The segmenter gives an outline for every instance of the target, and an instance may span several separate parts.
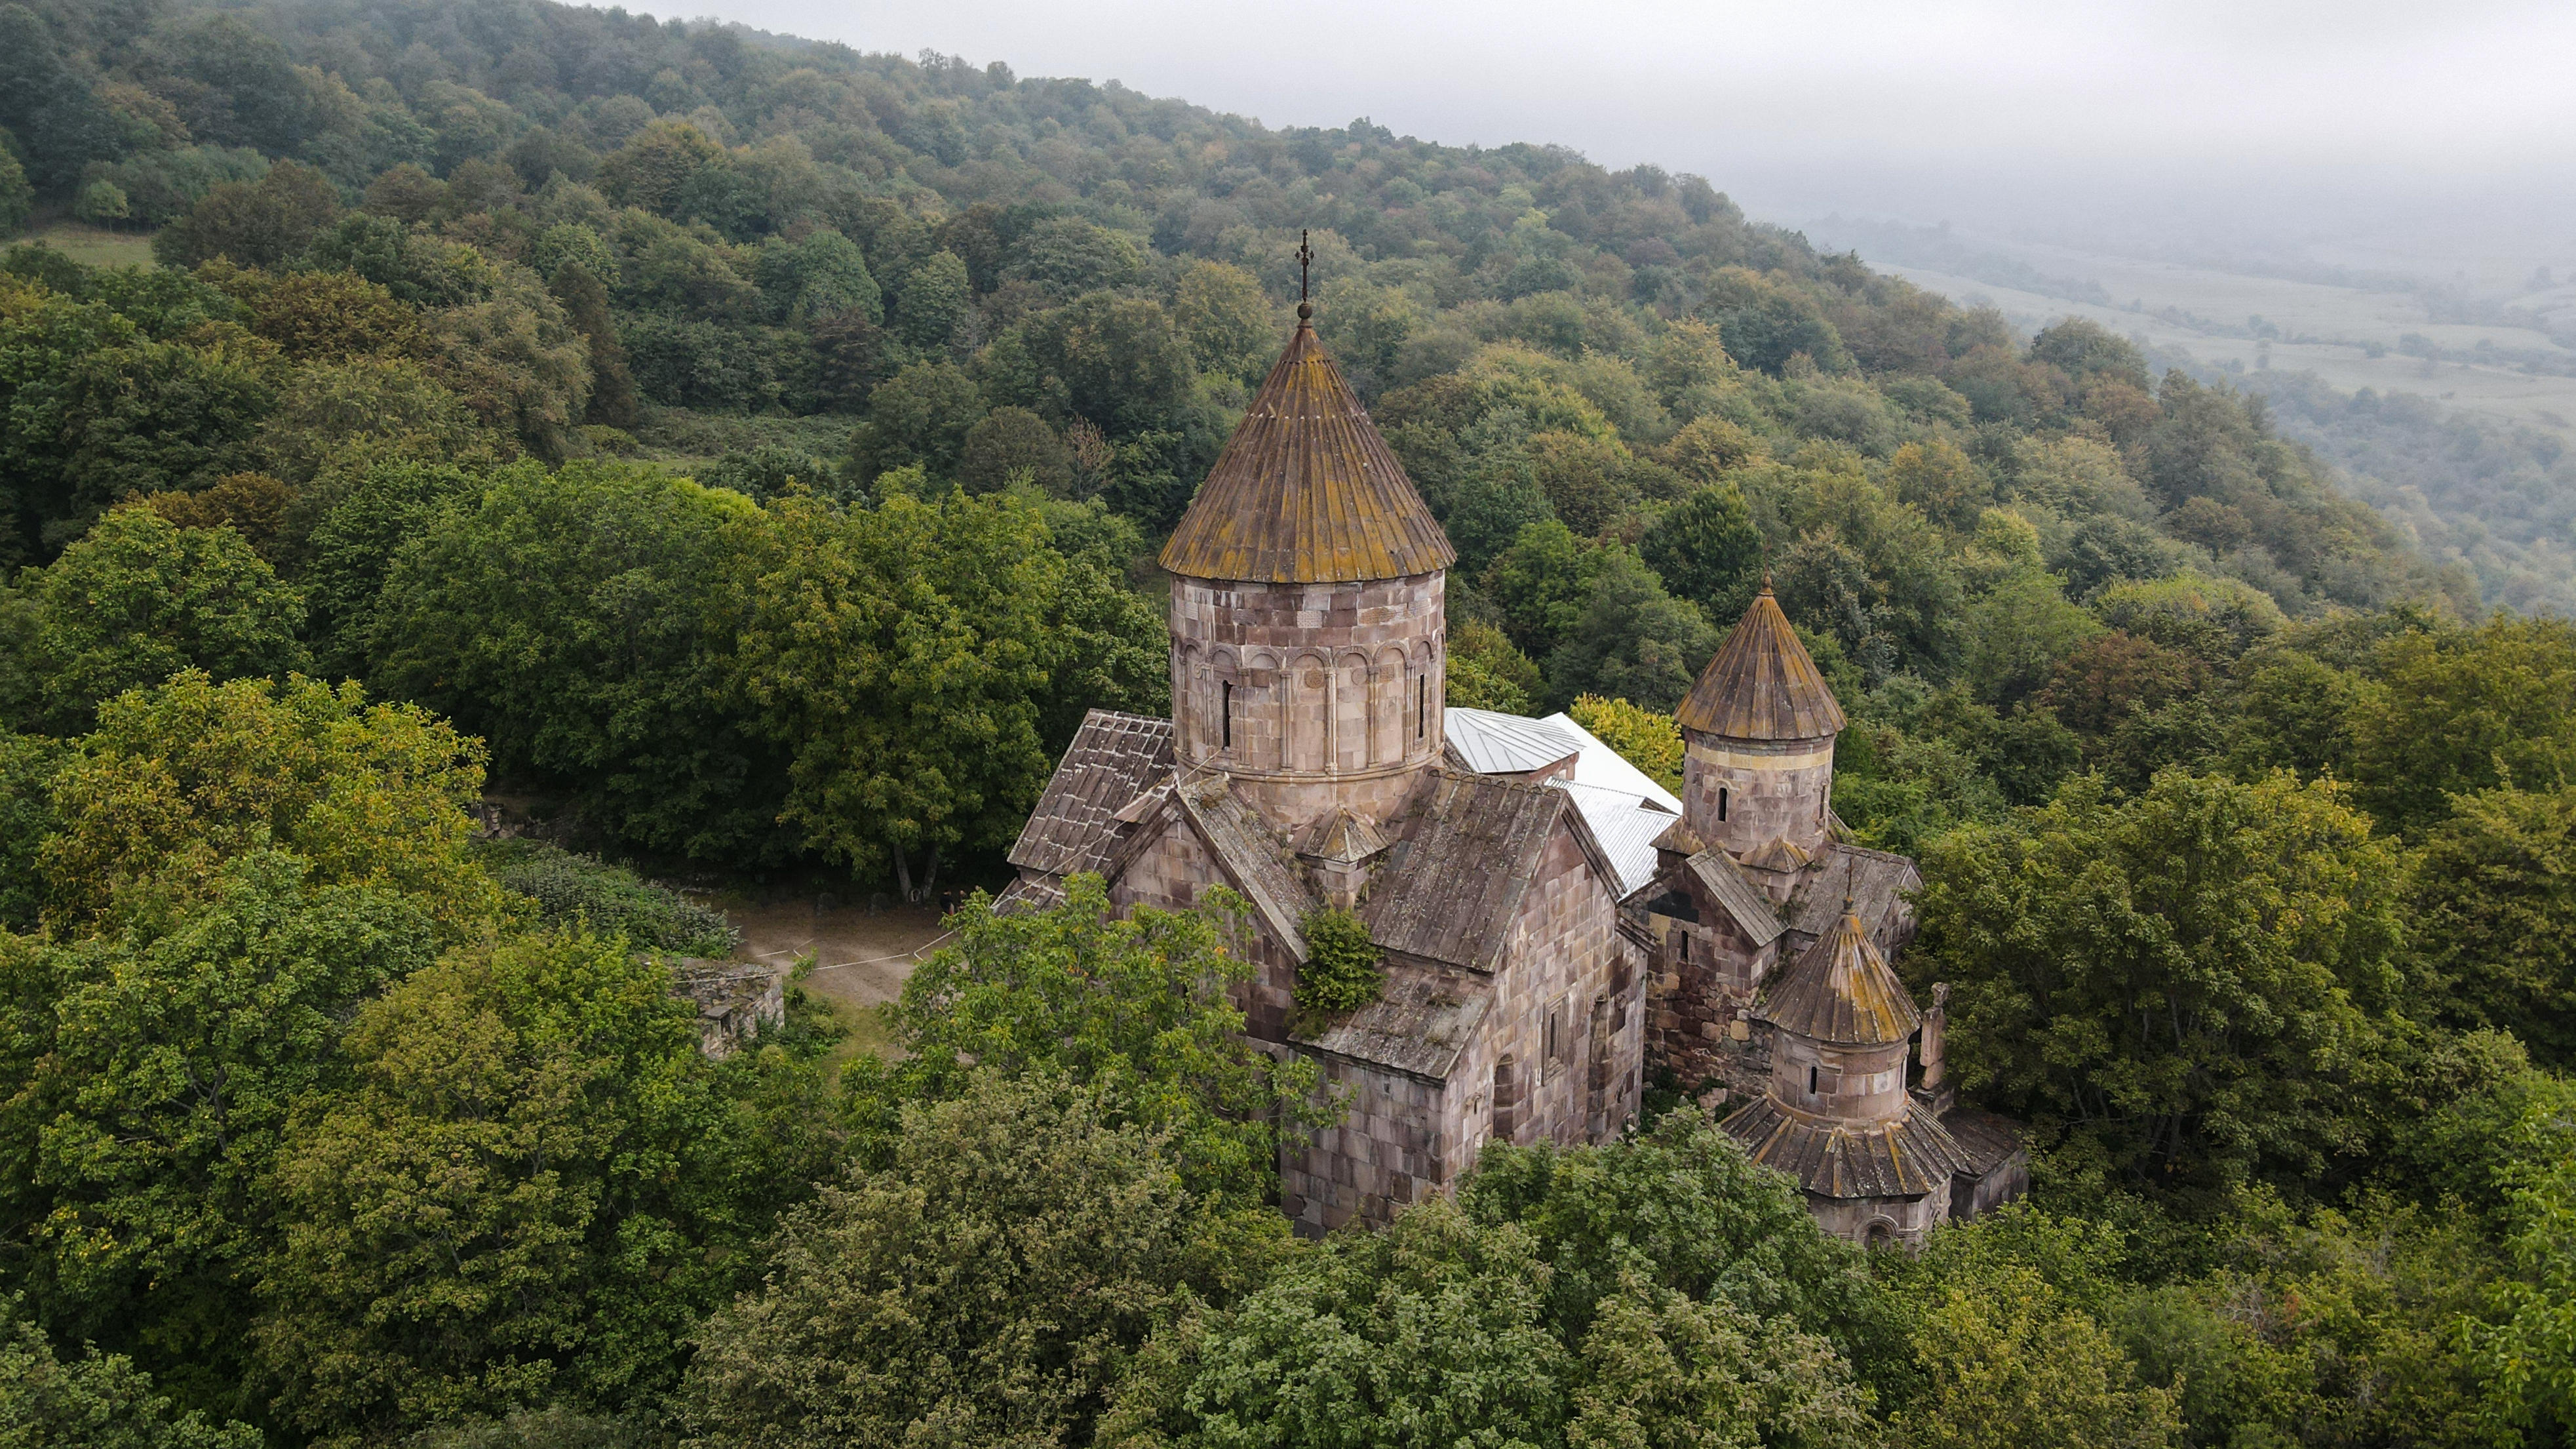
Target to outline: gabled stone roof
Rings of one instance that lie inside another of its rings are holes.
[[[1939,1118],[1944,1128],[1961,1147],[1964,1171],[1981,1176],[1992,1171],[2013,1154],[2025,1149],[2022,1127],[2011,1119],[1968,1106],[1955,1106]]]
[[[1192,823],[1228,877],[1227,884],[1244,895],[1267,927],[1297,961],[1303,963],[1308,953],[1301,923],[1320,906],[1291,857],[1289,849],[1254,807],[1232,793],[1224,774],[1209,772],[1182,780],[1172,793],[1173,803]]]
[[[1784,1031],[1819,1042],[1854,1046],[1881,1045],[1907,1040],[1921,1023],[1921,1014],[1866,932],[1859,917],[1847,908],[1831,928],[1770,982],[1753,1013]]]
[[[1764,892],[1745,877],[1738,866],[1720,849],[1708,848],[1689,858],[1688,868],[1714,902],[1732,918],[1757,950],[1777,939],[1787,929],[1778,918]]]
[[[1455,550],[1316,337],[1311,322],[1302,320],[1162,552],[1160,562],[1169,573],[1202,579],[1300,583],[1400,578],[1443,570],[1456,561]]]
[[[1292,1042],[1436,1083],[1444,1082],[1491,1007],[1495,984],[1490,976],[1410,962],[1388,962],[1383,968],[1384,981],[1378,999],[1332,1021],[1315,1034],[1291,1033]]]
[[[1836,734],[1845,726],[1846,718],[1809,653],[1798,640],[1766,581],[1760,594],[1704,670],[1676,714],[1683,729],[1731,739],[1754,741],[1819,740]]]
[[[1751,1159],[1792,1175],[1809,1194],[1837,1199],[1918,1197],[1932,1191],[1971,1163],[1970,1155],[1929,1111],[1911,1110],[1892,1123],[1855,1125],[1808,1117],[1764,1096],[1750,1101],[1723,1120],[1720,1127],[1744,1145]]]
[[[1014,867],[1059,876],[1084,868],[1098,869],[1097,848],[1115,828],[1115,816],[1174,767],[1172,722],[1097,709],[1089,711],[1006,858]]]
[[[1616,878],[1567,792],[1508,779],[1436,771],[1393,822],[1398,836],[1361,911],[1376,943],[1385,950],[1489,973],[1496,968],[1521,899],[1539,872],[1548,842],[1558,828],[1569,829],[1614,893]]]
[[[1830,927],[1846,900],[1872,937],[1881,936],[1888,915],[1902,904],[1904,895],[1922,884],[1913,860],[1899,855],[1831,841],[1822,846],[1796,883],[1782,917],[1805,935],[1822,936]],[[1903,941],[1891,939],[1891,948],[1901,947]]]

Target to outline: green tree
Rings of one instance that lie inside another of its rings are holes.
[[[15,494],[20,526],[33,554],[47,556],[108,507],[133,495],[200,487],[251,466],[254,440],[275,399],[277,379],[265,347],[225,316],[209,318],[197,295],[155,319],[151,293],[130,299],[140,317],[125,315],[105,301],[79,301],[60,293],[0,285],[17,296],[0,311],[0,401],[9,423],[0,433],[0,486]],[[187,343],[155,340],[162,321],[190,335]],[[230,312],[231,304],[210,291],[211,304]]]
[[[412,540],[428,532],[444,510],[471,497],[481,480],[462,469],[425,462],[391,461],[367,468],[344,480],[339,495],[312,525],[305,541],[304,589],[309,608],[308,620],[321,670],[326,677],[359,677],[367,675],[376,641],[380,598],[395,560]]]
[[[34,185],[54,194],[68,193],[89,162],[112,160],[121,148],[116,116],[97,94],[89,77],[67,56],[61,35],[38,11],[22,4],[0,5],[0,129],[14,143],[5,147],[14,162],[22,155]]]
[[[635,385],[624,348],[611,315],[608,293],[596,276],[583,264],[569,261],[556,269],[549,278],[549,291],[562,309],[566,322],[586,345],[592,383],[583,417],[587,423],[624,429],[634,427],[640,420]]]
[[[428,320],[424,347],[432,370],[487,427],[543,458],[561,460],[570,448],[570,433],[581,422],[593,383],[587,346],[563,308],[530,271],[513,267],[504,269],[484,297],[440,311]]]
[[[292,361],[342,361],[354,356],[405,352],[417,347],[418,310],[394,297],[388,288],[350,272],[305,272],[282,277],[272,284],[243,286],[234,294],[251,307],[253,333],[275,342]]]
[[[1372,940],[1366,923],[1347,909],[1326,909],[1309,914],[1300,925],[1309,948],[1308,959],[1299,967],[1295,988],[1296,1004],[1302,1009],[1321,1014],[1346,1013],[1377,999],[1383,985],[1380,963],[1383,955]]]
[[[2424,984],[2427,1011],[2465,1024],[2511,1029],[2543,1063],[2562,1069],[2576,1064],[2576,786],[2549,791],[2504,788],[2452,799],[2453,815],[2428,831],[2408,879],[2411,935],[2430,977]]]
[[[1193,403],[1195,375],[1189,354],[1161,303],[1115,293],[1094,291],[1031,319],[1022,329],[1018,359],[997,341],[994,364],[998,400],[1020,403],[1063,423],[1076,416],[1093,422],[1116,440],[1186,426]]]
[[[1544,657],[1565,641],[1582,617],[1603,558],[1599,550],[1587,548],[1565,524],[1551,519],[1526,525],[1509,548],[1496,558],[1484,576],[1484,588],[1503,611],[1503,623],[1514,644],[1531,656]]]
[[[2576,626],[2562,620],[2500,618],[2475,631],[2440,636],[2408,631],[2385,642],[2374,661],[2377,687],[2361,691],[2350,714],[2355,776],[2364,802],[2392,828],[2412,836],[2447,814],[2446,798],[2510,785],[2550,790],[2576,776]]]
[[[956,340],[959,328],[972,310],[973,292],[965,262],[952,251],[937,251],[906,274],[897,296],[892,326],[899,340],[934,359],[946,354]]]
[[[2103,631],[2097,619],[2065,597],[2061,580],[2031,559],[2012,566],[1980,592],[1968,609],[1963,676],[1977,698],[2004,706],[2015,704],[2050,682],[2060,664]]]
[[[1932,521],[1962,531],[1975,525],[1980,510],[1993,501],[1993,485],[1980,468],[1954,445],[1937,439],[1927,443],[1910,443],[1898,449],[1889,461],[1885,482],[1900,500],[1922,510]]]
[[[722,160],[724,150],[697,128],[682,121],[657,121],[634,134],[617,150],[601,160],[598,177],[601,190],[614,202],[664,216],[672,216],[686,185],[702,171]]]
[[[1757,1318],[1726,1299],[1697,1300],[1630,1270],[1570,1319],[1558,1310],[1562,1284],[1533,1233],[1518,1223],[1486,1223],[1438,1195],[1405,1211],[1383,1232],[1338,1234],[1286,1263],[1235,1310],[1195,1317],[1159,1340],[1101,1428],[1105,1444],[1479,1443],[1590,1446],[1760,1444],[1856,1447],[1876,1442],[1866,1397],[1828,1343],[1784,1323]]]
[[[1130,237],[1074,216],[1060,216],[1039,221],[1018,238],[1004,266],[1005,277],[1029,281],[1062,299],[1103,290],[1123,287],[1137,280],[1144,269],[1144,258]]]
[[[2052,1287],[2025,1268],[2002,1268],[1963,1284],[1945,1285],[1921,1313],[1911,1341],[1922,1388],[1917,1401],[1895,1417],[1908,1443],[1938,1449],[2162,1449],[2183,1442],[2173,1393],[2138,1383],[2135,1366],[2108,1333],[2088,1315],[2064,1307]]]
[[[1604,550],[1579,619],[1545,661],[1551,700],[1563,705],[1586,693],[1631,699],[1643,708],[1665,711],[1676,709],[1721,641],[1696,605],[1667,595],[1651,570],[1624,548]]]
[[[1679,727],[1672,714],[1643,709],[1626,700],[1586,694],[1578,697],[1567,709],[1571,718],[1632,764],[1676,793],[1682,788],[1684,775],[1684,749]]]
[[[2576,1101],[2563,1084],[2536,1098],[2515,1127],[2517,1154],[2503,1184],[2508,1194],[2508,1246],[2519,1273],[2498,1287],[2496,1298],[2504,1320],[2488,1329],[2472,1330],[2492,1385],[2488,1427],[2499,1443],[2563,1441],[2576,1430]]]
[[[2106,736],[2135,711],[2151,711],[2200,693],[2212,682],[2208,664],[2193,654],[2115,630],[2087,640],[2058,661],[2039,700],[2070,728],[2097,739]]]
[[[259,472],[228,475],[200,493],[155,493],[142,501],[181,530],[232,529],[262,558],[275,566],[286,558],[287,514],[296,497],[293,489],[282,480]]]
[[[386,497],[420,488],[458,498],[437,475],[392,474],[377,493],[352,494],[349,509],[386,508],[388,514],[354,515],[324,538],[361,550],[397,505],[425,524],[392,564],[368,627],[374,678],[391,691],[425,702],[489,741],[501,768],[573,786],[605,829],[624,841],[702,859],[775,860],[792,848],[770,828],[781,807],[781,759],[721,697],[727,676],[725,640],[709,620],[741,549],[767,532],[758,510],[740,496],[624,465],[577,463],[552,473],[525,464],[496,474],[470,507],[438,512],[435,500]],[[362,576],[334,586],[363,596]]]
[[[52,778],[63,761],[67,745],[47,737],[0,733],[0,930],[25,931],[35,928],[46,901],[46,885],[37,865],[38,852],[57,825],[52,800]]]
[[[1535,1254],[1547,1265],[1545,1286],[1554,1319],[1574,1332],[1588,1326],[1594,1305],[1620,1295],[1632,1279],[1699,1301],[1724,1302],[1759,1320],[1778,1321],[1831,1342],[1856,1362],[1877,1356],[1895,1330],[1859,1252],[1819,1230],[1792,1182],[1750,1161],[1739,1144],[1694,1110],[1670,1112],[1625,1140],[1588,1147],[1488,1145],[1459,1195],[1460,1208],[1469,1218],[1489,1226],[1512,1225],[1530,1235]]]
[[[42,723],[59,733],[81,733],[102,703],[126,690],[154,686],[181,670],[200,669],[219,679],[281,676],[307,662],[297,635],[304,621],[303,601],[233,529],[178,529],[148,507],[130,506],[113,511],[36,579],[30,590],[38,615],[29,654],[38,680]]]
[[[1919,991],[1936,978],[1950,982],[1963,1086],[2025,1116],[2071,1152],[2070,1166],[2186,1188],[2268,1173],[2311,1181],[2371,1149],[2366,1095],[2387,1073],[2398,1018],[2398,856],[2330,781],[2302,785],[2286,773],[2248,784],[2167,771],[2140,798],[2119,802],[2093,777],[2069,783],[2051,805],[2012,825],[1970,825],[1938,840],[1926,852],[1922,938],[1904,967]]]
[[[773,238],[763,247],[758,268],[759,285],[772,297],[781,316],[792,323],[805,323],[854,311],[874,324],[885,321],[883,297],[860,249],[838,231],[820,227],[796,243]]]
[[[291,1125],[274,1181],[281,1237],[264,1270],[256,1347],[286,1421],[304,1431],[386,1438],[440,1419],[564,1402],[611,1410],[675,1387],[694,1325],[739,1286],[753,1244],[818,1164],[792,1141],[779,1153],[728,1100],[719,1071],[700,1050],[695,1007],[672,993],[668,967],[613,938],[549,935],[488,941],[453,951],[359,1008],[344,1037],[352,1089],[306,1103]],[[792,1070],[777,1054],[753,1067]]]
[[[273,268],[300,255],[334,223],[339,211],[338,195],[322,172],[289,160],[272,165],[256,183],[227,182],[216,185],[181,219],[153,238],[154,257],[166,266],[186,268],[221,257],[243,266]]]
[[[871,481],[882,473],[918,464],[933,476],[945,479],[955,474],[967,435],[986,413],[986,405],[972,378],[951,362],[913,363],[873,390],[867,421],[852,433],[850,464],[860,479]]]
[[[1763,545],[1740,488],[1723,482],[1697,490],[1659,516],[1640,537],[1639,554],[1676,596],[1699,605],[1710,620],[1734,620],[1750,605],[1761,572]]]
[[[978,1068],[1014,1076],[1063,1077],[1088,1094],[1107,1123],[1140,1126],[1164,1138],[1198,1194],[1244,1204],[1267,1202],[1274,1188],[1281,1134],[1303,1131],[1331,1114],[1331,1104],[1312,1100],[1317,1078],[1310,1061],[1276,1061],[1250,1047],[1233,994],[1254,972],[1241,950],[1240,900],[1215,893],[1199,911],[1173,913],[1144,908],[1114,917],[1098,876],[1072,877],[1064,905],[1000,915],[979,897],[954,918],[958,940],[926,960],[909,980],[892,1014],[892,1035],[905,1054],[895,1064],[855,1063],[848,1078],[851,1111],[862,1132],[889,1135],[904,1104],[957,1096]]]
[[[788,753],[790,784],[778,819],[800,831],[806,844],[864,876],[892,866],[907,897],[927,896],[946,853],[998,844],[1014,836],[1050,766],[1037,731],[1064,642],[1048,625],[1049,609],[1065,579],[1065,561],[1045,545],[1043,525],[1034,507],[1005,493],[977,499],[954,493],[933,503],[893,496],[873,510],[840,511],[800,498],[779,504],[732,556],[724,632],[735,639],[731,679],[753,728]]]
[[[126,694],[101,707],[97,726],[51,783],[57,828],[37,854],[49,895],[48,920],[64,934],[106,933],[206,894],[234,858],[269,847],[307,862],[309,888],[341,884],[377,886],[417,900],[452,940],[505,913],[491,882],[463,853],[483,779],[482,746],[414,705],[370,704],[354,682],[334,688],[306,679],[217,682],[190,670],[157,689]]]
[[[12,236],[24,229],[33,206],[34,192],[17,157],[6,144],[0,144],[0,237]]]
[[[1173,309],[1175,323],[1200,372],[1249,383],[1256,382],[1275,354],[1279,344],[1274,310],[1251,272],[1219,261],[1196,261],[1183,271],[1176,286]]]
[[[1532,714],[1545,688],[1538,666],[1519,650],[1497,626],[1471,618],[1451,625],[1444,667],[1444,701],[1448,706],[1484,709],[1510,714]]]
[[[982,417],[964,436],[956,467],[956,479],[973,492],[991,492],[1021,477],[1051,495],[1064,496],[1074,484],[1074,456],[1042,418],[1023,408],[1003,406]]]
[[[371,992],[425,964],[434,948],[431,921],[389,888],[319,884],[307,863],[277,850],[257,850],[221,866],[199,906],[144,914],[112,935],[72,945],[9,941],[13,1036],[29,1065],[9,1083],[0,1125],[15,1170],[0,1175],[0,1217],[22,1249],[48,1319],[150,1359],[164,1383],[231,1414],[255,1414],[256,1403],[241,1394],[249,1303],[273,1203],[267,1187],[290,1110],[301,1095],[330,1086],[341,1071],[334,1049],[346,1016]]]
[[[217,1427],[197,1412],[177,1412],[168,1398],[152,1393],[153,1381],[123,1356],[102,1354],[92,1345],[77,1360],[61,1361],[40,1325],[17,1316],[13,1299],[0,1324],[0,1441],[30,1449],[258,1449],[263,1439],[254,1427],[234,1422]]]
[[[876,1172],[856,1170],[784,1220],[763,1288],[719,1315],[702,1330],[682,1417],[702,1442],[805,1446],[937,1438],[959,1446],[1090,1441],[1093,1422],[1149,1335],[1201,1300],[1229,1298],[1287,1248],[1284,1223],[1259,1203],[1212,1201],[1196,1190],[1161,1135],[1107,1111],[1084,1090],[1040,1073],[1012,1078],[985,1069],[971,1074],[955,1097],[906,1107],[890,1165]]]

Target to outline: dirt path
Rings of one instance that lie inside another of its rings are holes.
[[[783,968],[809,954],[816,962],[802,984],[810,996],[828,1002],[852,1035],[835,1057],[881,1050],[886,1036],[877,1008],[897,998],[917,963],[946,938],[933,911],[896,905],[872,914],[863,906],[835,906],[818,910],[812,898],[798,898],[764,903],[729,900],[722,903],[728,919],[742,933],[737,957]]]

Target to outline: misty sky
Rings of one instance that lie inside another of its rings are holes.
[[[2576,223],[2576,3],[2194,0],[2157,4],[1848,0],[1832,5],[1720,3],[1365,3],[1331,0],[1257,7],[1188,0],[721,0],[689,10],[874,50],[937,49],[1033,75],[1080,75],[1255,116],[1272,125],[1338,124],[1363,114],[1400,132],[1448,142],[1563,141],[1614,167],[1642,160],[1705,174],[1759,215],[1799,219],[1838,210],[2064,231],[2161,225],[2171,238],[2230,217],[2245,235],[2375,227],[2436,233],[2479,227],[2568,242]]]

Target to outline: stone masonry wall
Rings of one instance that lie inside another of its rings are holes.
[[[1182,762],[1222,768],[1277,827],[1293,836],[1338,805],[1381,823],[1400,806],[1419,769],[1438,760],[1442,750],[1442,678],[1445,653],[1444,574],[1412,578],[1308,585],[1173,579],[1170,621],[1176,749]]]
[[[1684,820],[1702,839],[1739,857],[1777,838],[1811,850],[1825,837],[1833,770],[1834,737],[1794,742],[1749,742],[1685,731]]]
[[[1474,1039],[1460,1053],[1446,1082],[1437,1085],[1360,1064],[1326,1058],[1327,1077],[1355,1092],[1348,1118],[1303,1151],[1284,1155],[1282,1188],[1301,1233],[1325,1232],[1356,1216],[1377,1224],[1430,1192],[1450,1190],[1489,1141],[1582,1143],[1612,1137],[1632,1121],[1640,1105],[1645,1034],[1642,956],[1616,929],[1616,903],[1569,835],[1560,831],[1523,901],[1493,985],[1494,998]],[[1549,1056],[1551,1012],[1555,1018],[1555,1056]]]
[[[1702,899],[1697,906],[1698,924],[1656,914],[1647,918],[1661,943],[1649,965],[1647,1070],[1669,1069],[1686,1089],[1724,1086],[1732,1093],[1760,1093],[1769,1073],[1768,1031],[1749,1017],[1755,993],[1777,963],[1781,940],[1759,949],[1712,903]]]
[[[1906,1083],[1910,1040],[1864,1047],[1818,1043],[1784,1032],[1777,1033],[1769,1091],[1775,1100],[1807,1112],[1856,1125],[1881,1123],[1901,1119],[1912,1106]]]
[[[1893,1240],[1917,1248],[1931,1229],[1948,1218],[1952,1193],[1952,1182],[1945,1180],[1931,1192],[1917,1198],[1887,1198],[1827,1199],[1810,1196],[1806,1199],[1812,1213],[1828,1233],[1866,1245]]]
[[[1312,1236],[1331,1231],[1357,1218],[1373,1224],[1385,1224],[1399,1209],[1449,1187],[1463,1164],[1454,1160],[1457,1142],[1447,1087],[1398,1073],[1336,1058],[1321,1059],[1327,1087],[1349,1093],[1342,1121],[1320,1132],[1311,1147],[1282,1154],[1282,1208],[1299,1232]]]

